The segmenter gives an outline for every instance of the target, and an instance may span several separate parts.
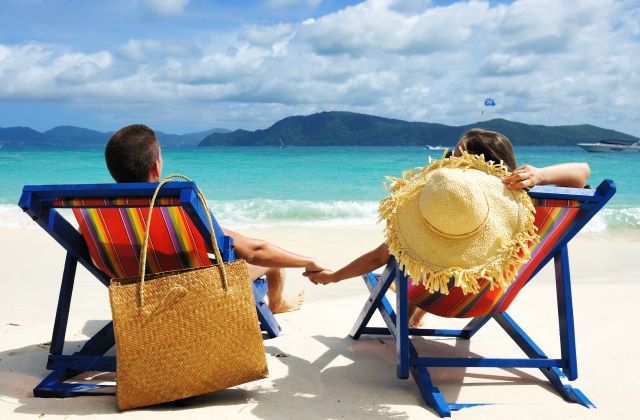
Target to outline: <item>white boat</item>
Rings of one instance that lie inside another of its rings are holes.
[[[589,152],[631,152],[640,153],[640,141],[628,140],[601,140],[597,143],[578,143],[578,146]]]
[[[429,150],[444,150],[447,149],[443,146],[439,145],[437,146],[425,145],[425,148]]]

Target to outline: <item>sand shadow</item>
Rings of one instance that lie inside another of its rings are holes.
[[[305,407],[305,416],[310,419],[375,417],[400,419],[412,416],[393,407],[412,406],[420,407],[435,414],[425,403],[416,384],[411,376],[406,380],[398,379],[396,374],[395,343],[391,338],[371,337],[357,340],[347,337],[314,336],[313,338],[326,347],[326,351],[314,360],[309,361],[291,354],[284,354],[277,361],[286,365],[289,371],[286,377],[274,381],[277,392],[272,395],[279,403]],[[507,368],[501,369],[434,368],[430,370],[434,384],[449,402],[472,404],[496,404],[496,387],[509,386],[536,386],[561,398],[546,380],[518,369]],[[431,339],[417,338],[416,347],[421,355],[447,357],[482,357],[470,350],[470,341],[461,339]],[[463,387],[481,387],[486,389],[486,397],[481,401],[458,401]],[[268,405],[262,400],[252,411],[255,416],[265,419],[276,419]],[[279,348],[268,346],[267,353],[280,354]],[[470,378],[477,379],[474,383],[465,382]]]
[[[0,353],[0,404],[15,405],[13,412],[17,414],[74,416],[110,414],[118,414],[114,395],[101,395],[79,396],[68,398],[35,398],[32,390],[52,372],[46,369],[50,348],[50,341],[18,348],[5,350]],[[226,389],[179,401],[166,403],[131,411],[165,412],[184,411],[186,416],[189,409],[201,407],[234,406],[245,404],[249,401],[257,399],[259,394],[267,392],[267,388],[251,383],[234,388]],[[103,328],[110,320],[91,320],[86,322],[80,330],[67,333],[63,354],[72,354],[81,349],[90,337]],[[98,383],[111,386],[102,391],[115,393],[115,372],[85,372],[70,380],[75,383]],[[115,356],[115,347],[112,347],[105,355]],[[82,336],[75,341],[74,336]]]
[[[550,393],[557,395],[556,391],[538,369],[527,368],[527,370],[512,368],[491,368],[433,367],[429,369],[432,382],[441,392],[447,401],[451,403],[490,403],[495,400],[495,386],[538,386]],[[471,340],[450,338],[413,338],[412,341],[418,354],[422,357],[484,358],[488,356],[471,351]],[[485,401],[460,401],[462,387],[472,387],[487,388]],[[526,355],[522,354],[514,357],[521,357],[526,359]],[[476,382],[470,382],[469,379],[476,379]],[[497,345],[510,344],[507,342]]]
[[[392,352],[379,350],[389,344],[377,342],[357,342],[348,337],[336,337],[314,336],[313,338],[326,347],[326,351],[313,361],[308,360],[300,356],[285,353],[277,346],[265,346],[267,354],[285,366],[288,371],[287,376],[273,380],[273,391],[267,395],[261,395],[258,403],[251,411],[252,415],[265,420],[282,419],[285,415],[273,407],[287,407],[285,411],[296,418],[303,418],[311,420],[323,420],[329,418],[347,418],[351,419],[368,418],[406,419],[410,417],[407,413],[398,410],[392,406],[405,404],[414,405],[419,404],[418,400],[407,392],[398,399],[397,380],[389,375],[381,375],[377,369],[371,369],[371,366],[384,366],[386,370],[393,367],[395,358]]]
[[[239,416],[245,413],[266,420],[283,419],[283,413],[298,413],[306,419],[315,420],[330,418],[377,418],[403,419],[411,417],[411,413],[397,407],[417,407],[435,413],[426,406],[413,379],[401,380],[396,377],[395,343],[392,339],[375,336],[354,340],[350,337],[313,336],[314,341],[299,354],[285,353],[275,340],[264,341],[269,365],[286,370],[286,375],[274,375],[275,379],[267,379],[191,398],[179,403],[170,403],[139,409],[148,412],[187,412],[195,408],[236,407]],[[63,399],[33,398],[32,389],[51,372],[45,368],[49,349],[46,342],[0,352],[0,374],[3,379],[0,388],[0,398],[3,403],[16,404],[14,412],[22,414],[89,415],[118,413],[114,396],[88,396]],[[462,387],[486,387],[486,402],[495,401],[496,386],[538,385],[556,395],[555,391],[547,381],[517,369],[493,369],[487,370],[456,368],[431,369],[433,381],[448,401],[459,403],[478,403],[482,401],[458,401]],[[481,356],[470,350],[470,340],[417,338],[414,342],[419,353],[425,356],[477,357]],[[82,330],[83,334],[91,335],[105,324],[104,320],[88,321]],[[70,353],[82,347],[85,340],[68,340],[64,352]],[[111,373],[92,379],[106,381],[115,379]],[[479,379],[476,383],[465,383],[465,378]]]

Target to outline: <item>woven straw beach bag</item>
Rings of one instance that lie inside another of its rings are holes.
[[[139,263],[140,277],[110,280],[109,295],[115,333],[117,366],[116,400],[119,411],[181,399],[226,388],[267,377],[268,369],[247,264],[243,259],[223,264],[216,241],[209,210],[203,195],[198,194],[208,216],[216,262],[213,266],[158,273],[145,277],[146,256],[150,232],[147,227]],[[159,184],[151,202],[146,226],[149,226],[156,195],[162,186],[176,175],[170,175]]]

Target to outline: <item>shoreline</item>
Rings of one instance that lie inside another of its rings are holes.
[[[264,341],[270,372],[269,378],[192,399],[185,408],[165,405],[129,411],[118,415],[136,418],[206,417],[275,419],[304,416],[311,419],[342,418],[415,418],[436,415],[423,402],[413,379],[400,380],[395,377],[394,341],[380,336],[355,340],[347,336],[369,294],[360,279],[352,279],[330,286],[315,286],[301,275],[302,269],[288,269],[286,293],[305,289],[305,304],[300,311],[275,315],[284,330],[282,336]],[[572,384],[586,394],[598,408],[590,409],[566,402],[549,387],[540,372],[531,370],[469,369],[436,369],[432,379],[448,399],[460,403],[488,402],[496,404],[453,412],[454,419],[539,418],[552,412],[560,418],[632,418],[636,415],[628,401],[635,395],[635,380],[640,374],[640,365],[634,360],[640,340],[627,332],[640,322],[635,300],[640,291],[639,241],[582,234],[572,241],[569,248],[572,276],[580,378]],[[64,399],[34,398],[31,389],[49,373],[45,368],[64,258],[63,249],[41,230],[0,229],[0,251],[3,256],[0,275],[3,280],[0,309],[0,418],[42,417],[55,418],[118,413],[113,396],[80,397]],[[381,224],[343,228],[260,228],[239,230],[242,234],[262,238],[299,254],[312,256],[336,269],[383,241]],[[552,357],[558,346],[553,328],[555,305],[553,269],[551,263],[521,292],[509,311]],[[71,352],[110,318],[107,290],[83,269],[79,267],[67,334],[67,352]],[[503,340],[493,327],[468,343],[468,351],[490,357],[496,353],[495,340]],[[426,347],[445,352],[456,341],[441,339]],[[437,326],[438,317],[427,317],[427,324]]]
[[[326,206],[319,201],[313,210],[320,213],[310,214],[300,213],[288,220],[280,218],[286,207],[291,207],[292,203],[286,200],[273,202],[269,200],[259,200],[256,207],[221,208],[214,212],[218,221],[221,225],[249,236],[262,237],[263,233],[277,237],[283,232],[294,230],[300,232],[308,231],[317,233],[313,235],[321,237],[325,230],[329,232],[341,229],[376,230],[382,232],[383,224],[376,223],[378,202],[367,202],[368,208],[363,209],[360,203],[343,201],[330,203]],[[589,223],[577,237],[587,240],[603,240],[640,242],[640,207],[606,208]],[[41,230],[38,226],[30,220],[16,204],[0,204],[0,232]],[[63,209],[59,212],[74,225],[78,225],[69,210]],[[310,207],[308,202],[300,201],[296,208]],[[252,212],[258,212],[261,216],[257,219],[251,216]],[[294,242],[293,247],[300,246]],[[332,214],[335,210],[338,214]]]

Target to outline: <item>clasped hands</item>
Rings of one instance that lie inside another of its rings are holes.
[[[332,283],[338,282],[334,275],[334,271],[329,269],[325,269],[320,271],[307,271],[303,272],[303,276],[308,278],[311,282],[317,285],[320,284],[324,285]]]

